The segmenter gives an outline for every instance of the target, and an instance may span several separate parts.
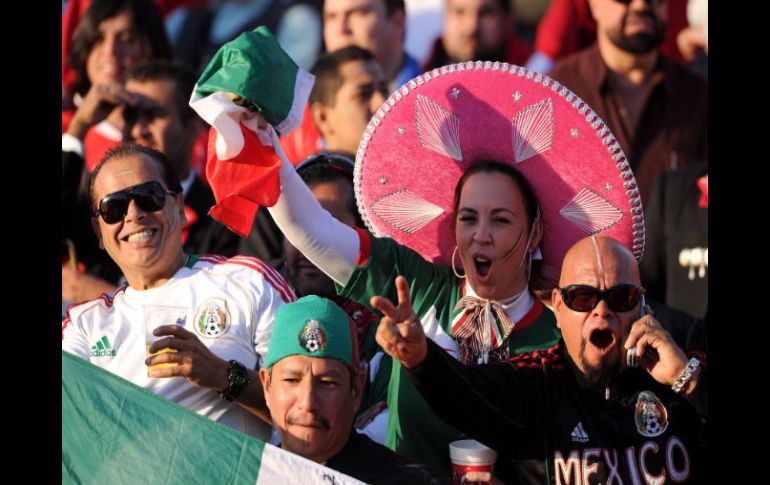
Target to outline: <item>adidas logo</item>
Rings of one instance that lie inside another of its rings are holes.
[[[588,442],[589,438],[587,434],[583,428],[582,421],[576,425],[571,434],[572,440],[573,442],[577,442],[584,443]]]
[[[111,357],[116,355],[116,351],[112,347],[112,346],[106,336],[104,336],[91,347],[91,356],[96,357]]]

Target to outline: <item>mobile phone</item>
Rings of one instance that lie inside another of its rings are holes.
[[[639,363],[639,359],[636,354],[636,349],[634,346],[626,351],[626,367],[638,367]]]
[[[634,348],[628,349],[626,353],[626,363],[627,367],[639,367],[640,363],[641,356],[637,355],[635,346]],[[644,295],[642,295],[640,301],[640,305],[639,318],[641,319],[646,313],[645,309],[646,303]]]

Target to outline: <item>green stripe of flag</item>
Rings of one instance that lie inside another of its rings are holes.
[[[262,26],[250,32],[243,32],[233,40],[223,45],[217,52],[201,75],[196,85],[190,104],[203,119],[217,128],[216,114],[210,113],[214,108],[209,106],[213,101],[200,102],[204,99],[219,92],[235,94],[246,99],[256,106],[265,119],[284,136],[300,124],[302,115],[314,81],[314,76],[299,67],[280,46],[268,28]]]
[[[62,356],[62,484],[142,484],[185,485],[194,483],[243,485],[292,483],[315,484],[330,483],[325,475],[338,484],[357,484],[361,482],[216,423],[106,371],[63,351]]]

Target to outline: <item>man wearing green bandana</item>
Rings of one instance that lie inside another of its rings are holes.
[[[366,482],[374,484],[399,483],[449,483],[447,478],[439,475],[426,466],[413,463],[353,430],[353,421],[361,400],[366,374],[360,365],[353,323],[342,309],[330,300],[314,296],[307,296],[283,307],[277,311],[265,365],[259,373],[273,425],[278,431],[284,449]]]

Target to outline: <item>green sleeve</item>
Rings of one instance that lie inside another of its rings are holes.
[[[369,257],[365,264],[357,267],[344,287],[337,285],[338,295],[351,299],[369,307],[369,299],[375,295],[385,296],[395,303],[398,301],[394,282],[397,275],[402,275],[408,279],[413,306],[417,315],[422,316],[429,310],[431,306],[435,306],[440,320],[446,320],[450,311],[449,304],[460,290],[460,280],[453,275],[451,269],[428,262],[414,251],[388,238],[377,238],[370,236],[371,248]]]

